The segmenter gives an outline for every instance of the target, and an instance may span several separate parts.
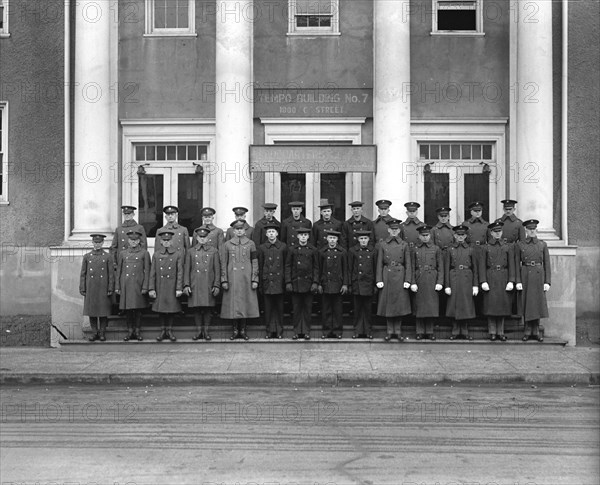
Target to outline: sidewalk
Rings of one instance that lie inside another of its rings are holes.
[[[533,342],[521,345],[467,343],[427,345],[412,343],[346,342],[294,342],[256,342],[173,343],[95,344],[68,349],[0,348],[0,384],[114,383],[119,384],[187,384],[246,386],[250,385],[313,386],[382,386],[427,385],[455,383],[511,385],[515,384],[600,385],[600,349],[537,344]]]

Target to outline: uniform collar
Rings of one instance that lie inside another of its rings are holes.
[[[235,236],[230,239],[230,243],[231,242],[236,245],[240,245],[245,244],[250,240],[245,235],[241,237],[237,237]]]
[[[466,241],[461,243],[457,242],[456,242],[452,245],[457,248],[460,246],[465,247],[463,248],[468,248],[470,247],[469,244],[466,243]]]
[[[482,218],[478,218],[472,217],[467,221],[473,224],[474,223],[483,223],[483,219]]]
[[[517,218],[514,214],[508,215],[504,214],[501,218],[500,220],[503,221],[507,220],[507,219],[513,222],[514,222],[518,219]]]
[[[274,247],[279,249],[281,246],[281,241],[277,239],[274,243],[271,243],[267,240],[265,244],[266,244],[268,248],[270,248]]]
[[[396,241],[399,245],[402,241],[400,235],[396,236],[388,236],[387,240],[386,238],[386,243],[391,243],[392,241]]]
[[[527,244],[537,243],[538,241],[537,235],[536,237],[526,237],[525,241],[526,241]]]
[[[428,242],[427,243],[419,240],[418,244],[417,242],[417,247],[421,247],[424,246],[429,247],[429,248],[433,246],[433,244],[431,240]]]
[[[127,220],[123,221],[122,226],[125,227],[129,227],[137,225],[137,223],[134,218],[130,220]]]
[[[159,251],[159,253],[166,254],[171,254],[175,253],[176,249],[171,246],[167,248],[163,246],[161,246],[161,248]]]
[[[332,250],[341,251],[341,248],[338,243],[334,248],[331,248],[328,244],[325,249],[327,250],[334,251]]]
[[[404,225],[412,224],[417,225],[421,224],[421,221],[416,217],[414,218],[407,218],[405,222],[404,220]]]
[[[211,246],[207,243],[203,243],[205,244],[197,244],[196,246],[196,250],[199,251],[202,249],[206,251]]]
[[[444,227],[446,227],[451,230],[452,230],[452,225],[451,227],[450,223],[442,223],[441,221],[437,221],[439,222],[435,225],[435,227],[440,229]]]
[[[92,249],[91,253],[96,255],[103,254],[104,254],[104,250],[102,248],[97,250],[96,249]]]
[[[375,221],[376,222],[383,221],[387,222],[388,220],[392,219],[392,215],[391,217],[388,213],[388,215],[384,216],[379,215]]]
[[[133,252],[136,252],[141,251],[142,247],[141,244],[138,244],[138,246],[134,248],[133,247],[129,247],[128,249]]]
[[[203,226],[209,229],[211,231],[212,231],[217,227],[214,224],[210,223],[210,224]]]
[[[488,245],[502,245],[503,243],[502,239],[499,239],[497,240],[492,237],[490,237],[490,238],[488,241]]]
[[[175,222],[171,223],[167,223],[165,227],[171,229],[177,229],[181,226],[177,223],[179,222]]]

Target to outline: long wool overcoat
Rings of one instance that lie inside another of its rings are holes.
[[[436,284],[443,285],[444,278],[444,269],[442,251],[439,247],[432,242],[424,243],[420,241],[413,249],[412,253],[414,277],[414,282],[418,287],[414,302],[415,304],[414,313],[417,318],[439,317],[439,292],[435,290]]]
[[[253,282],[259,283],[257,251],[254,242],[245,236],[241,238],[235,236],[225,243],[221,255],[221,284],[228,283],[229,289],[223,292],[223,296],[221,312],[221,318],[230,319],[257,318],[259,314],[257,291],[250,288]]]
[[[183,273],[184,259],[182,250],[172,247],[166,248],[162,247],[155,251],[152,258],[149,289],[156,291],[157,296],[152,305],[152,310],[161,313],[178,313],[181,309],[181,305],[179,300],[176,296],[176,291],[182,291],[183,287]]]
[[[411,282],[413,278],[409,244],[399,238],[391,237],[380,243],[377,250],[376,277],[375,282],[384,282],[384,287],[380,290],[377,311],[378,316],[391,317],[396,317],[411,314],[411,306],[409,290],[403,288],[404,282]]]
[[[474,248],[464,243],[455,243],[446,250],[444,268],[445,288],[451,287],[451,294],[448,299],[446,310],[446,316],[452,317],[456,320],[462,320],[475,318],[476,314],[473,293],[473,287],[478,286],[477,261]]]
[[[123,310],[132,309],[139,309],[148,307],[147,296],[141,293],[144,290],[148,291],[151,267],[151,260],[148,251],[140,246],[126,249],[120,253],[118,260],[117,275],[115,285],[115,289],[120,291],[119,308]]]
[[[187,251],[184,269],[184,287],[189,286],[191,290],[191,294],[188,298],[188,307],[206,307],[215,306],[216,302],[212,292],[212,288],[220,288],[221,268],[219,251],[208,242],[202,246],[198,244]]]
[[[522,283],[523,287],[522,291],[518,292],[518,304],[519,314],[523,316],[525,321],[535,320],[541,318],[545,318],[549,317],[547,303],[546,294],[543,290],[544,283],[551,284],[551,270],[549,253],[547,244],[536,237],[534,238],[527,238],[523,241],[517,242],[515,248],[516,253],[515,257],[517,264],[517,270],[516,275],[517,283]]]
[[[79,288],[80,292],[85,292],[83,314],[92,317],[104,317],[110,315],[112,307],[111,298],[107,295],[114,290],[114,275],[112,255],[101,249],[99,250],[94,250],[84,255],[81,268]]]

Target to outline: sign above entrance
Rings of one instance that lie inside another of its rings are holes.
[[[319,118],[342,117],[373,117],[373,109],[372,89],[322,88],[324,89],[254,89],[254,117],[310,117]]]
[[[250,171],[255,172],[288,172],[295,173],[318,172],[324,173],[343,172],[368,172],[372,173],[376,171],[376,145],[334,145],[330,146],[318,145],[250,145]]]

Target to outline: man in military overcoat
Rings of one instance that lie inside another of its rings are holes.
[[[277,208],[277,204],[273,203],[266,203],[262,204],[264,216],[255,223],[254,230],[252,235],[252,239],[257,249],[261,244],[267,241],[266,232],[266,226],[274,224],[281,227],[281,223],[276,219],[274,215]]]
[[[407,242],[410,248],[415,247],[413,246],[419,242],[419,234],[417,230],[423,223],[419,219],[417,214],[420,204],[416,202],[407,202],[405,204],[407,219],[402,223],[401,230],[401,236],[403,240]]]
[[[392,203],[390,200],[382,199],[375,202],[379,215],[373,222],[374,232],[374,244],[376,245],[389,237],[388,226],[387,222],[394,218],[389,214]]]
[[[481,260],[479,266],[479,279],[483,293],[483,314],[488,318],[488,332],[492,341],[498,339],[502,341],[507,341],[504,331],[505,318],[510,318],[512,311],[512,294],[516,277],[515,270],[515,257],[512,243],[505,243],[503,235],[503,222],[497,221],[488,226],[491,234],[488,244],[481,246]]]
[[[160,241],[160,246],[156,247],[152,259],[149,286],[149,297],[153,299],[152,310],[158,313],[161,329],[157,341],[169,340],[176,341],[173,329],[174,315],[180,312],[182,308],[179,299],[183,293],[184,254],[183,249],[172,246],[175,234],[173,230],[161,228],[157,232],[157,237]]]
[[[525,230],[523,226],[523,222],[515,215],[517,200],[507,199],[500,202],[503,204],[503,214],[497,221],[502,222],[504,225],[502,229],[502,238],[504,242],[511,243],[525,239]]]
[[[173,233],[172,239],[170,241],[170,248],[176,250],[180,250],[183,257],[190,246],[190,239],[187,227],[183,226],[178,223],[178,215],[179,211],[177,207],[172,205],[164,206],[163,210],[167,223],[160,229],[169,231]],[[157,235],[158,237],[158,230]]]
[[[232,211],[234,211],[235,221],[242,221],[244,228],[244,233],[247,238],[252,240],[254,228],[247,223],[246,218],[248,210],[246,207],[233,207]],[[225,241],[231,240],[234,236],[234,230],[231,226],[227,228],[225,236]]]
[[[416,319],[416,339],[420,340],[424,338],[435,340],[434,329],[434,320],[439,317],[439,292],[443,289],[444,273],[442,250],[431,241],[431,226],[423,225],[418,228],[420,240],[412,250],[412,257],[414,277],[410,290],[415,293],[415,306],[414,311]]]
[[[525,327],[523,340],[536,339],[542,343],[543,335],[540,331],[540,319],[549,317],[546,295],[551,285],[551,267],[547,243],[537,238],[537,227],[540,221],[533,219],[522,222],[526,233],[525,239],[517,242],[515,247],[516,259],[516,288],[518,292],[519,313],[523,315]]]
[[[401,224],[399,220],[393,219],[388,221],[389,231],[389,237],[378,245],[376,271],[376,286],[380,289],[377,310],[377,315],[387,318],[387,333],[385,338],[386,342],[395,336],[400,341],[405,340],[401,333],[402,317],[411,314],[411,303],[409,293],[410,284],[413,278],[413,273],[409,244],[400,238]]]
[[[337,244],[344,249],[345,245],[343,230],[343,222],[333,217],[333,204],[322,198],[319,206],[321,218],[313,224],[312,233],[312,243],[319,251],[328,246],[327,237],[327,232],[332,230],[340,233],[340,237]]]
[[[431,237],[434,244],[444,250],[454,243],[454,233],[452,229],[453,226],[449,223],[451,207],[440,207],[436,209],[438,221],[431,229]]]
[[[377,254],[371,242],[373,235],[372,230],[358,230],[354,232],[359,243],[350,248],[348,256],[349,262],[349,268],[351,283],[351,291],[353,299],[354,317],[354,332],[352,338],[357,338],[361,336],[372,339],[372,302],[375,291],[376,257]]]
[[[106,341],[105,333],[112,305],[111,299],[114,289],[114,274],[112,256],[102,249],[103,243],[106,236],[102,234],[91,234],[93,250],[84,255],[81,268],[80,277],[79,292],[84,298],[83,314],[89,317],[91,327],[94,332],[93,336],[88,339],[91,341]]]
[[[322,338],[342,338],[343,329],[342,314],[342,296],[347,294],[350,283],[348,268],[347,252],[338,242],[342,232],[331,230],[326,230],[327,246],[320,251],[319,266],[319,283],[318,290],[322,297]]]
[[[266,338],[283,338],[283,308],[285,285],[285,263],[287,255],[287,246],[277,238],[280,225],[273,223],[264,225],[267,241],[259,246],[258,251],[259,273],[260,278],[259,283],[259,291],[262,293],[264,301],[264,312],[266,328]]]
[[[302,336],[305,340],[310,340],[311,322],[313,295],[318,292],[319,270],[319,252],[309,241],[311,231],[309,227],[297,228],[297,244],[289,248],[286,259],[285,272],[286,291],[292,293],[292,308],[294,332],[292,339],[296,340]]]
[[[298,201],[293,201],[288,203],[292,214],[287,218],[282,221],[280,238],[282,242],[286,244],[289,250],[290,249],[298,244],[297,234],[297,229],[302,228],[312,228],[312,222],[302,214],[302,211],[304,206],[304,202]]]
[[[346,250],[358,245],[358,237],[357,235],[358,231],[365,231],[369,232],[369,243],[374,245],[374,229],[373,222],[365,217],[363,214],[363,209],[364,203],[361,201],[354,201],[349,204],[353,216],[346,220],[343,226],[345,242],[347,246]]]
[[[201,208],[202,223],[202,227],[206,228],[209,232],[204,243],[212,246],[219,251],[224,243],[224,233],[222,229],[214,225],[214,216],[216,212],[213,208],[209,207]],[[192,245],[197,242],[197,234],[196,236],[196,241],[192,241]]]
[[[479,284],[477,268],[477,259],[474,248],[469,245],[466,240],[469,229],[465,225],[454,226],[455,243],[446,250],[444,265],[444,280],[445,292],[448,297],[446,315],[453,318],[453,324],[451,340],[458,338],[472,339],[468,332],[468,321],[476,317],[474,298],[479,292]]]
[[[142,342],[141,325],[142,310],[148,307],[147,297],[149,290],[149,283],[151,267],[151,259],[149,253],[141,244],[142,232],[135,230],[130,230],[127,234],[128,239],[127,248],[119,254],[115,285],[115,292],[120,295],[119,308],[126,313],[127,334],[123,340],[128,341],[134,339]]]
[[[183,291],[188,297],[188,308],[193,311],[196,333],[191,339],[196,340],[204,339],[208,341],[212,340],[209,329],[212,318],[212,311],[216,304],[215,298],[220,294],[220,280],[221,276],[220,255],[214,245],[209,240],[211,233],[204,225],[194,231],[195,245],[187,252],[184,267],[184,287]]]
[[[257,295],[257,289],[259,285],[259,277],[257,251],[254,243],[246,235],[245,221],[237,220],[230,225],[233,230],[233,237],[225,243],[221,252],[221,287],[223,291],[223,297],[221,311],[221,318],[232,320],[232,335],[229,340],[239,338],[248,340],[247,329],[247,318],[259,318],[259,311]]]

